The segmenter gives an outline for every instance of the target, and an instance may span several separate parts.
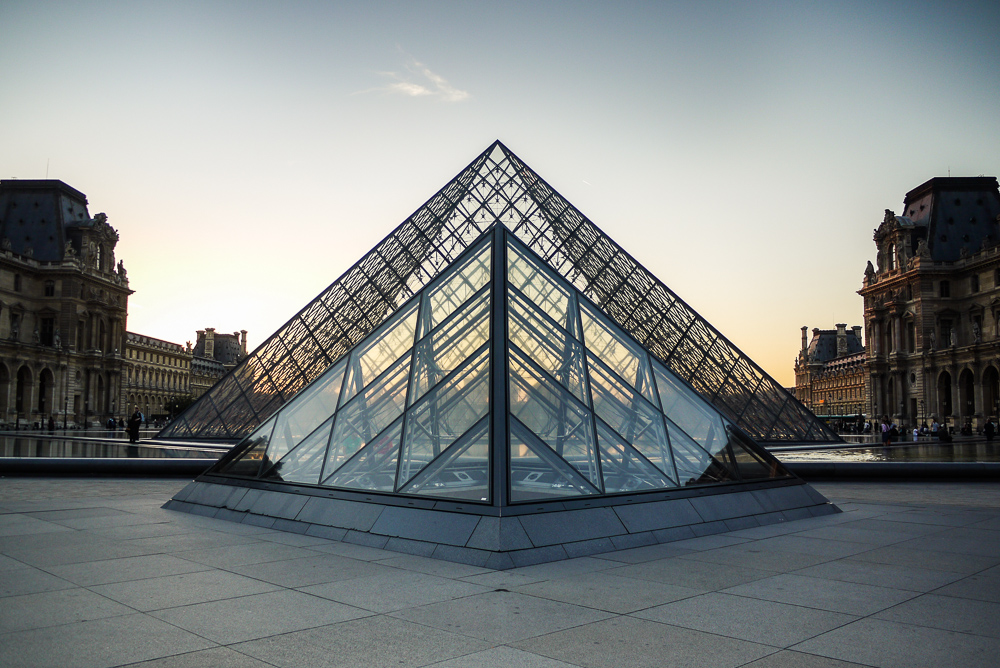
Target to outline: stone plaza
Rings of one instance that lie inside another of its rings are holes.
[[[187,484],[181,479],[0,478],[0,666],[106,667],[435,666],[439,668],[659,666],[847,668],[853,666],[995,666],[1000,647],[1000,483],[814,483],[815,488],[844,512],[514,569],[497,571],[162,509],[163,503]]]

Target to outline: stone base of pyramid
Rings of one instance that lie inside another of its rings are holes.
[[[220,478],[216,480],[202,478],[186,486],[163,508],[247,524],[500,570],[679,540],[836,513],[841,511],[802,480],[682,489],[662,493],[519,505],[501,509],[423,499],[404,499],[257,482],[246,484]]]

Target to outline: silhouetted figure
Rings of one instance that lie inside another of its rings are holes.
[[[137,443],[139,436],[139,430],[143,420],[143,416],[136,405],[134,412],[129,419],[128,421],[129,443]]]

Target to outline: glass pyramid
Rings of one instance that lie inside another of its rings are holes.
[[[532,276],[510,277],[521,299],[539,300],[541,317],[525,305],[517,317],[519,335],[524,346],[542,348],[523,351],[538,358],[533,362],[578,400],[584,401],[581,372],[585,354],[571,344],[559,354],[549,339],[537,344],[523,338],[531,327],[558,327],[577,342],[584,340],[574,327],[590,327],[595,337],[602,331],[624,332],[648,352],[649,363],[641,368],[622,367],[633,362],[615,357],[603,361],[610,378],[637,383],[640,398],[654,405],[651,380],[657,363],[694,388],[699,395],[758,442],[839,441],[839,437],[504,146],[496,141],[357,263],[303,309],[157,436],[158,438],[204,441],[219,439],[234,441],[256,433],[284,405],[315,380],[346,359],[347,354],[431,284],[490,227],[502,225],[539,258],[544,271],[587,298],[600,318],[582,315],[580,322],[569,322],[557,290],[550,294],[548,284],[527,286]],[[448,315],[449,304],[465,303],[475,279],[470,275],[467,284],[458,283],[438,297],[441,313],[419,313],[418,337]],[[346,380],[344,392],[368,378],[385,352],[380,349]],[[424,366],[420,383],[429,383],[438,371]],[[523,368],[528,377],[540,369],[529,366]],[[601,355],[601,350],[587,349],[587,355]],[[423,358],[412,363],[427,364]]]
[[[790,477],[780,464],[684,380],[658,360],[503,225],[494,225],[423,289],[265,421],[209,471],[209,475],[504,506],[525,502],[667,490],[692,486]]]

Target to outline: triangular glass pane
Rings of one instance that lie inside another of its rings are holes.
[[[385,492],[392,492],[394,488],[402,424],[402,420],[398,420],[374,440],[359,451],[337,471],[323,481],[324,485],[329,486]]]
[[[715,457],[709,454],[684,432],[668,421],[668,433],[678,477],[679,484],[683,486],[688,485],[735,481],[738,477]]]
[[[599,490],[601,483],[590,412],[559,385],[551,381],[535,366],[528,361],[515,347],[510,346],[509,377],[510,414],[516,417],[558,455],[574,467]]]
[[[341,389],[346,362],[341,361],[308,387],[278,413],[276,426],[268,447],[267,456],[272,461],[278,461],[304,438],[314,431],[318,425],[329,418],[336,410]]]
[[[443,278],[442,282],[425,295],[421,319],[420,336],[424,335],[443,321],[490,281],[491,246],[488,242],[482,248],[460,266],[456,268],[451,276]]]
[[[299,483],[318,484],[329,440],[333,419],[332,415],[323,425],[312,433],[260,477],[264,478]]]
[[[746,442],[744,437],[730,426],[727,430],[729,437],[729,444],[732,449],[734,462],[743,480],[754,480],[789,477],[790,475],[781,463],[773,457],[754,452],[752,444]]]
[[[406,430],[399,469],[399,485],[403,486],[489,411],[489,349],[485,347],[464,366],[426,395],[423,400],[409,410],[406,422]]]
[[[659,403],[654,393],[649,357],[642,348],[599,315],[587,305],[581,304],[580,312],[585,344],[603,362],[627,383],[641,392],[643,396],[655,406]]]
[[[580,401],[585,401],[583,358],[583,349],[580,343],[571,337],[562,329],[555,326],[537,311],[537,307],[512,290],[508,300],[509,317],[508,330],[509,340],[516,345],[531,359],[572,392]]]
[[[622,383],[597,360],[592,353],[588,353],[588,364],[594,409],[598,416],[614,429],[627,442],[672,478],[677,477],[670,456],[670,448],[661,413],[641,397],[637,391]]]
[[[508,281],[514,286],[560,326],[571,332],[575,332],[570,309],[571,293],[542,270],[529,255],[519,250],[516,244],[508,244]]]
[[[637,492],[676,487],[676,483],[622,439],[618,434],[599,420],[597,428],[605,493]],[[666,459],[669,461],[669,452]]]
[[[267,447],[275,421],[273,417],[244,439],[241,443],[234,447],[233,451],[241,451],[240,455],[227,463],[221,465],[215,472],[233,475],[256,477],[261,469],[261,465],[265,460]]]
[[[485,502],[489,502],[489,447],[488,420],[484,418],[464,436],[458,440],[430,464],[425,467],[406,485],[399,490],[402,493]]]
[[[711,454],[726,446],[728,441],[722,416],[712,407],[668,370],[658,363],[654,362],[653,366],[662,407],[664,412],[672,422],[682,429],[705,450]]]
[[[480,296],[468,302],[457,314],[417,343],[414,352],[412,382],[409,401],[411,405],[421,398],[426,392],[459,366],[489,339],[489,291],[484,291]]]
[[[404,412],[409,375],[410,359],[405,357],[393,368],[338,411],[323,476],[327,477]]]
[[[410,306],[395,317],[377,333],[351,353],[348,368],[348,376],[341,402],[341,406],[356,394],[412,348],[416,329],[418,300],[414,300]]]
[[[546,500],[588,495],[600,493],[599,488],[590,483],[515,419],[510,419],[510,503]]]

